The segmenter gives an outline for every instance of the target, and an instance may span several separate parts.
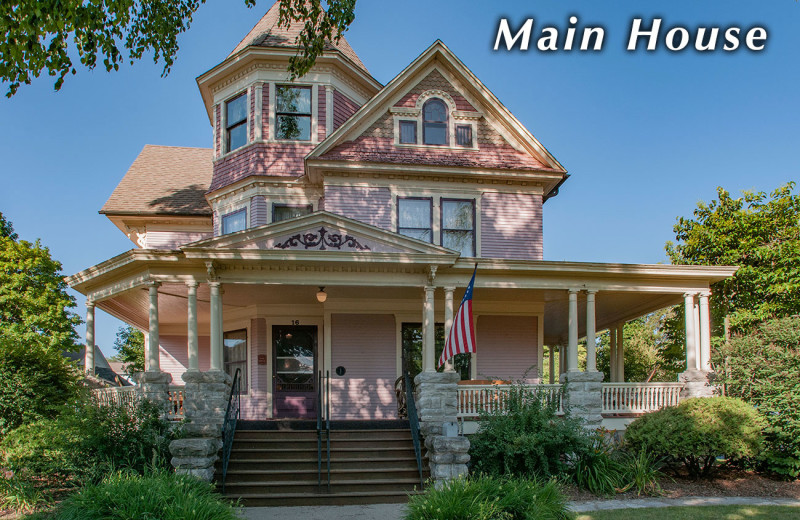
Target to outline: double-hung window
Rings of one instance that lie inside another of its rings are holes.
[[[431,243],[433,235],[432,230],[432,198],[398,198],[397,203],[398,212],[397,225],[397,233]]]
[[[273,215],[272,222],[278,222],[309,214],[313,211],[312,205],[299,205],[277,204],[273,204]]]
[[[475,213],[473,200],[441,199],[441,245],[446,248],[460,252],[463,257],[475,257]]]
[[[240,231],[246,229],[247,223],[247,212],[246,208],[243,208],[222,216],[221,233],[223,235]]]
[[[225,151],[230,152],[247,144],[248,139],[247,132],[248,123],[247,104],[247,94],[243,93],[225,103]]]
[[[311,139],[311,119],[312,115],[311,104],[311,87],[277,86],[276,93],[276,139],[308,141]]]
[[[241,369],[240,378],[240,393],[244,394],[248,393],[247,363],[247,333],[246,329],[225,332],[223,336],[223,351],[224,371],[233,378],[237,369]]]

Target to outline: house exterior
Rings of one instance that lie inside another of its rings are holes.
[[[586,263],[543,260],[543,210],[569,177],[565,168],[442,42],[437,40],[385,86],[373,77],[344,38],[330,45],[306,76],[290,82],[286,69],[298,29],[278,27],[277,3],[225,59],[197,79],[213,135],[208,149],[146,145],[100,211],[131,239],[134,248],[69,277],[69,285],[87,296],[87,339],[92,342],[96,306],[145,332],[149,383],[200,381],[205,374],[241,372],[241,410],[243,419],[314,418],[319,412],[319,373],[330,374],[330,418],[367,421],[398,417],[394,382],[401,376],[410,336],[420,337],[422,372],[435,372],[437,323],[447,329],[476,264],[474,307],[478,353],[462,363],[461,378],[476,380],[527,380],[532,383],[556,383],[553,374],[578,374],[578,338],[588,338],[587,371],[597,383],[593,346],[596,332],[610,329],[614,338],[614,380],[623,383],[621,330],[626,321],[683,301],[687,310],[687,378],[703,386],[709,367],[709,286],[733,274],[736,268]],[[547,345],[550,381],[542,381]]]

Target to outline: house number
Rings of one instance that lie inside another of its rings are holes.
[[[292,320],[292,325],[300,325],[300,320]]]

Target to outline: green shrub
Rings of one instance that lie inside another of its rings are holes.
[[[30,481],[20,478],[12,472],[3,472],[6,474],[0,476],[0,509],[9,509],[18,512],[24,512],[31,511],[37,507],[47,502],[45,496]]]
[[[55,479],[62,482],[84,483],[97,481],[110,471],[117,469],[129,469],[140,473],[152,465],[167,467],[169,459],[168,444],[175,436],[168,423],[159,418],[161,410],[149,401],[142,401],[132,410],[122,406],[100,406],[90,400],[75,402],[63,408],[61,414],[54,419],[45,419],[20,427],[9,434],[0,445],[4,459],[4,465],[29,478]]]
[[[627,482],[628,489],[634,489],[638,495],[642,495],[659,496],[663,494],[663,490],[660,485],[659,480],[663,475],[661,471],[663,463],[661,458],[641,448],[636,454],[623,453],[622,457],[623,469],[623,474]]]
[[[556,483],[552,480],[543,484],[535,480],[490,477],[483,475],[468,478],[452,480],[439,489],[429,488],[424,494],[412,496],[409,501],[406,516],[406,520],[558,520],[572,518],[564,497]]]
[[[598,433],[593,440],[591,448],[580,454],[576,461],[572,470],[573,479],[578,486],[598,496],[609,496],[627,490],[630,486],[626,472],[626,468],[617,455],[606,442],[603,433]]]
[[[523,385],[513,385],[505,403],[507,412],[482,413],[479,431],[470,438],[471,471],[494,476],[508,475],[546,478],[571,474],[571,467],[568,461],[591,449],[591,439],[579,420],[566,413],[562,418],[557,415],[557,402],[545,402]]]
[[[213,492],[213,485],[203,482],[193,477],[177,475],[165,471],[161,471],[144,476],[120,472],[110,475],[100,483],[88,485],[64,501],[52,516],[52,520],[123,520],[138,519],[179,520],[233,520],[237,519],[234,508]]]
[[[631,452],[643,450],[683,463],[692,477],[709,476],[718,456],[734,460],[758,455],[762,447],[762,430],[765,422],[753,407],[738,399],[723,397],[689,399],[674,407],[669,407],[643,416],[629,425],[625,433],[624,443]]]

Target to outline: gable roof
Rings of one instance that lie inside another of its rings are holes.
[[[279,47],[298,48],[298,38],[303,28],[303,24],[299,22],[294,22],[288,27],[279,26],[280,10],[280,1],[276,1],[267,12],[243,39],[239,43],[228,56],[229,58],[249,46],[266,47]],[[325,42],[325,51],[338,51],[365,73],[369,74],[367,69],[343,35],[337,42]]]
[[[359,139],[386,115],[390,108],[405,99],[407,93],[424,78],[420,76],[431,70],[445,70],[456,78],[474,101],[468,106],[483,112],[484,119],[493,125],[502,126],[504,137],[513,140],[515,146],[508,145],[492,151],[498,160],[495,167],[512,169],[544,171],[566,176],[566,170],[496,97],[452,52],[443,42],[437,40],[365,104],[346,122],[315,148],[306,159],[323,161],[331,160],[390,162],[452,166],[483,167],[487,158],[483,153],[475,153],[473,158],[468,152],[427,149],[420,153],[399,150],[395,147],[390,151],[370,143],[365,146],[359,146]]]
[[[160,215],[209,216],[213,213],[204,196],[211,183],[213,150],[206,148],[197,148],[145,145],[135,160],[100,211],[103,215]]]

